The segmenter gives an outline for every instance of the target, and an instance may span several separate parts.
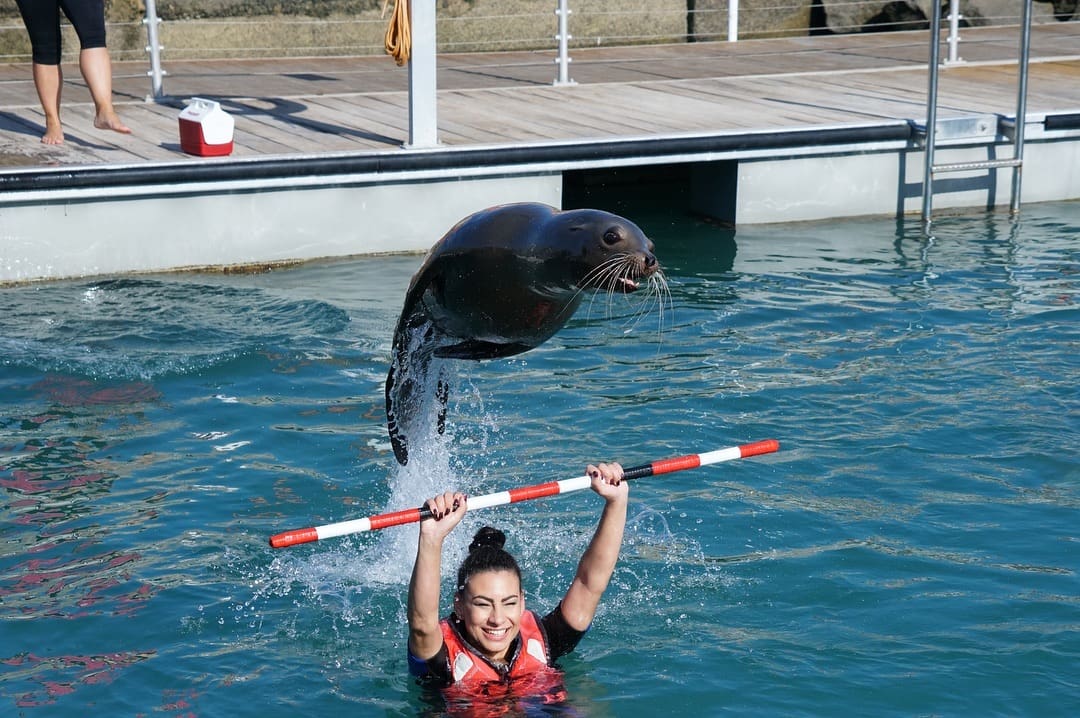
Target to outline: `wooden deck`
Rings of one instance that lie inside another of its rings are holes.
[[[927,33],[914,32],[574,50],[570,74],[577,84],[556,87],[553,51],[439,55],[438,127],[440,141],[448,146],[513,146],[541,142],[649,137],[838,126],[925,119]],[[165,56],[165,101],[145,102],[150,86],[145,63],[116,63],[114,84],[118,110],[134,134],[126,137],[93,129],[90,99],[76,67],[66,67],[63,112],[68,141],[59,148],[40,144],[43,121],[27,64],[0,65],[0,165],[24,168],[199,161],[180,150],[176,117],[184,99],[195,96],[217,99],[236,119],[234,159],[317,154],[396,152],[408,138],[407,71],[384,57],[171,62]],[[947,68],[940,77],[939,116],[1014,113],[1019,27],[964,29],[961,54],[966,63]],[[1080,22],[1037,25],[1032,30],[1028,115],[1080,112]]]

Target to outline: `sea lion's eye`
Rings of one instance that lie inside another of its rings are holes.
[[[610,246],[616,244],[620,241],[620,237],[617,231],[613,229],[609,229],[603,236],[604,243]]]

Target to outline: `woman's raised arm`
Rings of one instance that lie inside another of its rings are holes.
[[[623,471],[619,463],[605,464],[587,466],[587,474],[592,480],[591,488],[605,499],[605,505],[595,533],[588,547],[580,559],[576,574],[563,600],[561,610],[564,618],[571,628],[582,631],[588,628],[595,614],[596,609],[613,573],[621,547],[626,521],[629,487],[622,479]]]
[[[414,657],[425,660],[434,656],[442,646],[443,640],[440,625],[441,556],[444,539],[460,521],[467,511],[466,497],[460,493],[448,492],[428,500],[427,505],[433,514],[432,518],[421,521],[420,525],[417,554],[410,583],[408,596],[409,650]]]

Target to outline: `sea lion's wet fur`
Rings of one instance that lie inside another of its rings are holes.
[[[461,221],[434,245],[410,284],[394,337],[391,364],[386,383],[386,406],[388,430],[397,460],[404,465],[408,460],[408,436],[416,427],[433,379],[439,407],[437,430],[442,433],[449,390],[444,378],[430,375],[436,359],[492,359],[516,355],[544,343],[568,321],[583,299],[583,290],[635,291],[638,279],[653,275],[658,269],[652,245],[639,228],[627,219],[602,211],[587,209],[562,212],[543,204],[526,203],[506,205],[481,211]]]

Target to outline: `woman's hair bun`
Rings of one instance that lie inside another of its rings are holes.
[[[457,576],[457,588],[459,595],[464,591],[469,580],[475,574],[487,572],[511,571],[521,583],[521,570],[514,557],[503,549],[507,536],[501,531],[486,525],[476,533],[469,547],[469,552],[459,568]]]
[[[502,531],[489,526],[485,526],[476,533],[469,547],[470,553],[482,547],[490,546],[498,549],[502,549],[506,540],[506,536]]]

